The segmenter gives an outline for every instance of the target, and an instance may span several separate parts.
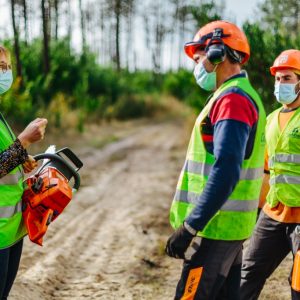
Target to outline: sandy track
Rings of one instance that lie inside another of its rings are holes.
[[[176,182],[184,157],[188,134],[182,122],[165,122],[154,125],[139,125],[134,130],[130,129],[126,137],[101,149],[92,146],[86,141],[74,148],[84,162],[84,167],[81,172],[82,178],[82,187],[61,217],[50,226],[42,248],[31,243],[26,239],[19,273],[12,291],[10,299],[19,300],[101,299],[106,300],[165,300],[172,299],[181,268],[181,262],[166,257],[163,252],[165,242],[171,231],[168,221],[168,213]],[[267,283],[260,299],[280,300],[290,299],[287,278],[291,264],[290,256]]]
[[[166,280],[169,270],[166,266],[170,261],[163,256],[163,247],[166,235],[170,230],[167,224],[168,211],[178,173],[179,166],[174,156],[180,143],[181,124],[165,123],[141,128],[129,137],[110,145],[87,156],[83,154],[87,149],[82,149],[84,165],[82,172],[83,186],[63,215],[51,225],[42,248],[26,242],[19,273],[10,299],[107,299],[171,299],[176,278]]]

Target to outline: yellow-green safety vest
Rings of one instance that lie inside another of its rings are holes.
[[[18,166],[8,174],[0,179],[0,249],[6,248],[12,245],[21,239],[26,234],[26,230],[22,218],[22,202],[21,200],[23,192],[23,179],[24,179],[22,166]],[[7,148],[13,144],[15,137],[12,131],[1,114],[0,115],[0,152],[7,150]]]
[[[289,207],[300,207],[300,108],[297,109],[283,130],[281,131],[279,127],[279,115],[281,107],[270,114],[267,119],[266,132],[266,136],[267,150],[269,158],[268,162],[270,171],[270,188],[266,200],[270,207],[275,207],[280,202]]]
[[[233,191],[229,198],[221,208],[198,235],[206,238],[220,240],[242,240],[247,238],[252,234],[256,219],[259,194],[262,181],[265,143],[264,132],[266,118],[265,111],[259,96],[253,88],[247,78],[243,77],[238,77],[227,81],[221,85],[201,112],[195,123],[188,148],[185,162],[179,178],[175,195],[172,204],[170,212],[170,222],[173,228],[177,228],[180,226],[195,206],[199,197],[204,189],[212,167],[215,161],[214,156],[206,151],[200,130],[200,126],[202,122],[208,114],[214,103],[221,94],[234,87],[238,87],[252,98],[255,102],[257,106],[259,115],[254,144],[251,156],[243,161],[239,181]]]

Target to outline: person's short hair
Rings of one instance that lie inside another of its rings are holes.
[[[235,64],[239,63],[240,65],[242,61],[243,61],[245,56],[244,53],[240,52],[241,51],[234,50],[227,46],[224,47],[226,47],[226,51],[228,59],[229,59],[230,63]]]

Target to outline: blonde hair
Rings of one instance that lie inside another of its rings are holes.
[[[0,45],[0,54],[4,54],[7,60],[7,63],[8,67],[12,68],[11,67],[11,56],[9,50],[8,50],[3,46]]]
[[[300,70],[294,69],[293,72],[298,75],[300,75]]]

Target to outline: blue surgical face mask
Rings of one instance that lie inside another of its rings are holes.
[[[10,86],[11,87],[13,80],[12,70],[8,70],[3,73],[4,72],[0,71],[0,94],[2,94],[9,90]]]
[[[299,82],[295,84],[281,83],[275,83],[274,95],[275,95],[277,101],[282,104],[290,104],[295,101],[299,94],[300,90],[299,89],[298,93],[295,92],[295,88],[296,86]]]
[[[216,74],[215,70],[209,73],[206,70],[203,64],[203,62],[201,62],[195,66],[194,71],[194,76],[198,85],[205,90],[210,91],[214,91],[216,88],[217,82],[216,78]]]

